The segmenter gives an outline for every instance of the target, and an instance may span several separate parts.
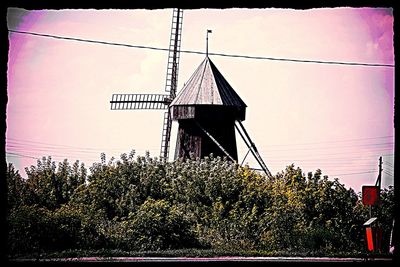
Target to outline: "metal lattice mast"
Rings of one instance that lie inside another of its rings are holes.
[[[172,19],[171,34],[169,46],[169,50],[166,81],[165,91],[168,92],[171,100],[175,98],[178,80],[179,63],[180,55],[181,37],[183,14],[183,10],[179,9],[174,9]],[[170,110],[168,110],[164,115],[162,135],[160,157],[164,161],[168,160],[169,152],[171,130],[172,122]]]

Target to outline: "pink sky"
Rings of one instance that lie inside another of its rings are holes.
[[[105,152],[109,158],[134,149],[142,156],[147,149],[154,156],[159,156],[163,113],[159,111],[110,111],[109,101],[113,93],[164,93],[167,58],[167,52],[74,42],[9,33],[10,44],[8,70],[7,152],[20,155],[7,154],[7,160],[14,163],[24,175],[23,167],[36,163],[35,158],[51,154],[57,162],[67,157],[71,161],[79,159],[89,166],[99,159],[100,152]],[[361,185],[375,183],[379,155],[384,155],[384,168],[383,185],[393,184],[393,138],[394,68],[312,64],[211,56],[209,57],[248,106],[244,124],[273,175],[292,163],[306,171],[314,171],[318,168],[331,177],[339,177],[341,182],[359,192]],[[223,10],[201,9],[184,11],[182,38],[182,50],[204,51],[206,29],[212,29],[209,39],[209,51],[217,53],[316,60],[394,64],[393,35],[393,17],[391,9],[361,8],[326,8],[305,10],[277,9],[227,9]],[[168,48],[172,10],[53,10],[29,11],[9,8],[8,23],[10,29],[105,41]],[[201,55],[181,53],[178,90],[182,87],[205,57]],[[239,162],[247,151],[242,141],[238,140]],[[173,124],[171,155],[174,154],[177,123]],[[253,158],[247,158],[251,166],[258,167]]]

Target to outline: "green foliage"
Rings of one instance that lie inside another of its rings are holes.
[[[81,185],[85,183],[86,175],[86,170],[83,164],[79,167],[79,163],[77,160],[72,167],[71,167],[66,159],[61,164],[60,162],[57,170],[56,163],[49,157],[43,157],[42,160],[37,160],[37,166],[33,166],[25,169],[28,178],[26,182],[27,191],[24,196],[28,205],[38,205],[53,210],[58,208],[63,204],[67,203],[76,189]]]
[[[89,173],[84,166],[77,161],[71,166],[66,159],[57,165],[48,157],[38,161],[37,165],[26,169],[28,179],[23,179],[10,163],[7,173],[8,192],[9,255],[85,249],[137,252],[200,248],[212,251],[262,251],[273,254],[277,251],[313,255],[329,255],[346,251],[365,253],[364,234],[362,225],[368,218],[368,209],[363,206],[359,198],[352,189],[347,189],[336,179],[331,180],[319,170],[305,175],[300,168],[290,165],[270,179],[250,169],[211,155],[202,159],[194,158],[172,162],[164,162],[146,155],[136,157],[133,150],[129,155],[122,153],[120,160],[110,159],[107,163],[105,154],[101,154],[101,161],[90,166]],[[382,190],[382,204],[372,210],[380,219],[384,235],[383,247],[387,248],[394,210],[393,187]]]
[[[6,178],[7,180],[7,204],[8,210],[10,210],[16,208],[20,205],[21,205],[25,204],[26,200],[27,188],[26,184],[23,179],[20,175],[18,171],[16,171],[13,165],[9,164],[7,168]]]
[[[190,225],[183,215],[183,211],[176,206],[171,206],[166,200],[159,200],[147,199],[140,207],[137,212],[130,215],[129,218],[131,227],[130,227],[129,232],[132,237],[133,247],[139,250],[151,250],[186,248],[186,246],[192,247],[196,245],[196,240],[194,234],[190,229]]]

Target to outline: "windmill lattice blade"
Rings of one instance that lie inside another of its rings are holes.
[[[168,59],[167,71],[165,91],[170,93],[169,94],[171,101],[175,98],[178,80],[179,61],[180,57],[181,36],[183,16],[183,10],[176,7],[173,11],[171,30]],[[164,118],[161,145],[160,158],[166,161],[168,160],[169,152],[171,130],[172,122],[170,110],[165,113]]]
[[[121,110],[144,109],[157,109],[161,110],[163,109],[167,109],[169,104],[171,103],[171,99],[168,95],[160,94],[113,94],[110,102],[111,106],[111,110]]]
[[[167,70],[165,91],[170,93],[171,98],[175,98],[177,86],[178,80],[179,62],[180,56],[181,36],[183,17],[183,10],[174,8],[173,12],[171,30],[168,58]]]

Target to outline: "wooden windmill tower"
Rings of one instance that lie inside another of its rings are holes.
[[[179,9],[174,9],[173,13],[165,92],[170,94],[113,94],[110,102],[112,110],[141,109],[167,109],[164,115],[160,157],[164,161],[168,160],[172,119],[177,120],[179,124],[175,158],[188,157],[191,152],[196,157],[201,158],[210,154],[226,156],[233,161],[238,160],[235,133],[236,129],[249,149],[245,157],[251,152],[267,176],[272,176],[241,122],[245,119],[245,110],[247,106],[225,79],[208,56],[208,33],[212,31],[207,30],[207,44],[206,57],[176,97],[178,75],[183,11]]]
[[[180,55],[181,37],[183,14],[183,9],[174,9],[173,11],[169,50],[166,81],[165,92],[169,94],[113,94],[110,102],[112,110],[143,109],[162,109],[167,110],[164,114],[160,158],[166,161],[169,155],[170,138],[172,122],[170,111],[168,107],[171,102],[175,98],[178,80],[179,62]]]
[[[267,167],[259,154],[255,145],[250,138],[241,121],[245,120],[245,110],[247,106],[226,80],[209,57],[207,52],[206,57],[196,70],[184,87],[172,102],[170,106],[172,110],[172,119],[178,121],[179,125],[177,143],[176,147],[175,158],[188,157],[189,153],[193,153],[195,157],[201,158],[207,156],[211,153],[218,156],[226,156],[233,161],[238,160],[235,133],[235,127],[249,149],[252,153],[264,172],[269,176],[272,176]]]
[[[190,152],[196,156],[201,158],[212,153],[219,156],[228,156],[231,160],[238,161],[235,134],[235,120],[241,121],[245,119],[245,113],[246,105],[221,74],[207,55],[206,57],[171,104],[173,120],[177,120],[179,124],[177,143],[175,158],[182,157],[188,157]]]

